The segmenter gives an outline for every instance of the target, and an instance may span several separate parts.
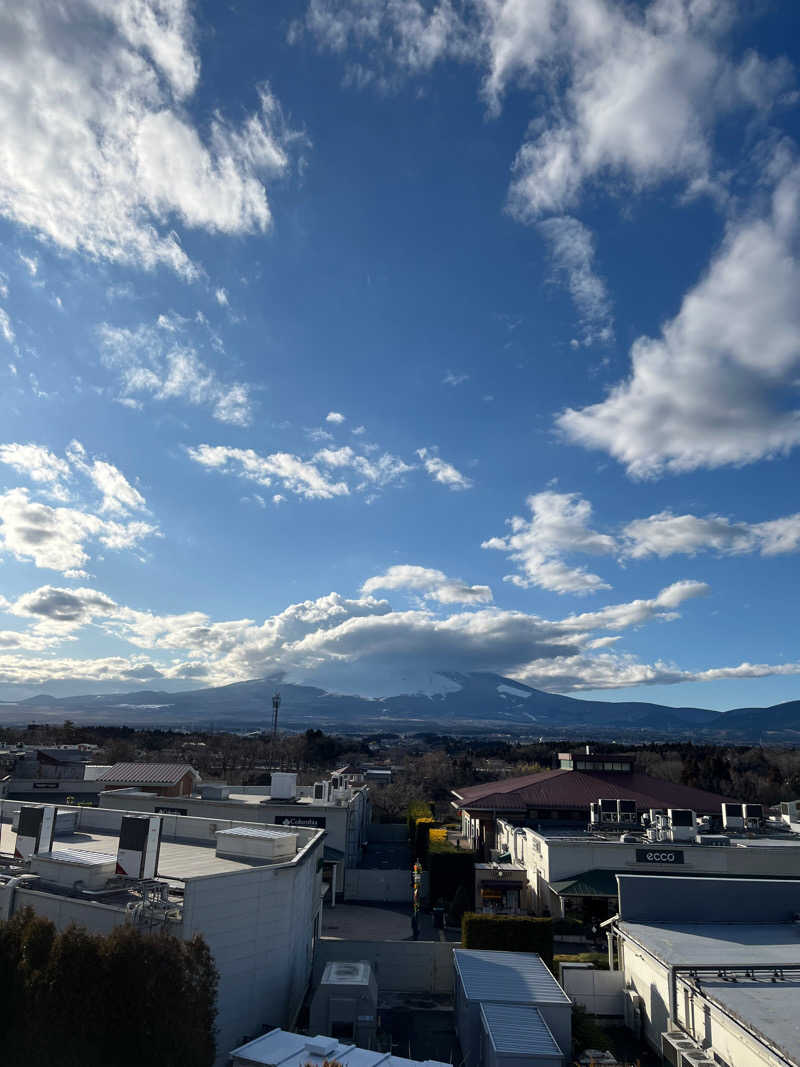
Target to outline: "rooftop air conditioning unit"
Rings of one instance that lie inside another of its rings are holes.
[[[694,841],[697,833],[696,824],[696,813],[690,809],[668,809],[669,829],[669,839],[674,842],[681,841]]]
[[[636,824],[637,820],[636,802],[632,800],[619,799],[617,802],[617,816],[620,823]]]
[[[727,830],[739,830],[743,829],[745,824],[744,817],[744,805],[731,803],[722,803],[722,814],[723,828]]]
[[[618,818],[617,811],[617,798],[612,799],[601,799],[598,801],[601,817],[601,822],[606,823],[616,823]]]
[[[590,825],[595,826],[599,824],[601,820],[600,808],[599,803],[591,802],[590,805]]]
[[[697,1046],[681,1031],[670,1031],[661,1033],[661,1052],[663,1060],[674,1067],[684,1067],[682,1057],[683,1052],[697,1051]]]
[[[121,825],[116,863],[116,873],[135,879],[151,879],[156,877],[161,834],[161,817],[157,816],[123,816]]]
[[[641,1028],[643,1009],[643,1001],[640,995],[630,988],[623,991],[623,998],[624,1017],[625,1025],[630,1029],[638,1032]]]
[[[328,803],[330,798],[330,782],[326,781],[314,783],[313,790],[313,803]]]
[[[761,804],[748,803],[743,806],[743,811],[745,826],[749,829],[756,829],[764,822],[764,810]]]
[[[680,1067],[716,1067],[714,1061],[709,1059],[707,1051],[696,1047],[688,1051],[680,1050]]]
[[[19,816],[14,855],[17,859],[29,860],[34,855],[40,853],[49,853],[52,847],[55,824],[56,808],[50,804],[42,806],[22,806],[19,811]]]

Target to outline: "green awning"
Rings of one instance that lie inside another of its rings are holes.
[[[550,883],[550,888],[558,895],[562,897],[617,897],[617,885],[615,872],[601,869],[592,869],[569,879]]]

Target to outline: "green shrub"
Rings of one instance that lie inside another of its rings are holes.
[[[552,920],[547,918],[516,916],[502,916],[467,913],[462,918],[462,946],[471,949],[481,949],[538,953],[546,964],[552,969],[553,963],[553,943]]]

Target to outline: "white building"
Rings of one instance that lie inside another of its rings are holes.
[[[704,833],[697,825],[664,830],[663,839],[653,841],[640,825],[608,831],[557,828],[537,831],[497,819],[497,853],[504,861],[476,869],[476,908],[499,911],[499,888],[504,889],[509,911],[513,911],[514,898],[508,898],[509,893],[518,892],[520,910],[558,917],[575,913],[585,919],[602,920],[615,913],[617,896],[616,873],[703,875],[719,877],[751,877],[800,878],[800,837],[771,822],[746,832],[741,827],[719,834]],[[484,902],[481,887],[483,881],[488,881],[492,891]]]
[[[367,835],[370,812],[368,787],[353,782],[349,776],[335,775],[311,786],[296,786],[296,774],[274,773],[271,787],[248,787],[205,784],[189,796],[164,796],[133,789],[114,789],[100,793],[100,807],[197,817],[207,819],[237,820],[287,827],[302,827],[326,831],[325,848],[326,879],[331,885],[332,897],[343,891],[345,870],[358,866]]]
[[[434,1060],[417,1061],[383,1052],[368,1050],[325,1036],[309,1037],[277,1029],[231,1051],[231,1067],[310,1067],[322,1067],[326,1064],[336,1063],[346,1067],[450,1067]]]
[[[163,929],[186,940],[199,933],[206,939],[219,971],[217,1048],[225,1052],[270,1025],[292,1026],[308,988],[320,926],[323,831],[315,828],[245,824],[240,821],[173,816],[130,818],[126,812],[87,807],[60,809],[58,823],[73,822],[62,829],[52,817],[54,808],[26,806],[26,811],[50,813],[42,826],[20,826],[20,836],[12,832],[11,821],[21,805],[6,800],[0,806],[0,918],[6,918],[27,905],[62,929],[74,921],[93,932],[106,933],[121,923],[136,922],[149,929]],[[119,837],[153,822],[160,831],[160,848],[143,845],[144,869],[134,846]],[[119,875],[120,865],[133,875]]]
[[[793,881],[619,876],[619,917],[612,923],[610,937],[624,992],[626,1019],[667,1062],[679,1067],[797,1067],[800,1063],[800,937],[798,933],[799,885]]]

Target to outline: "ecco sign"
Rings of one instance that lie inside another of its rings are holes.
[[[636,849],[636,862],[643,863],[672,865],[675,864],[683,864],[684,860],[684,851],[676,850],[652,849]]]

